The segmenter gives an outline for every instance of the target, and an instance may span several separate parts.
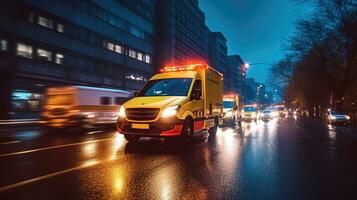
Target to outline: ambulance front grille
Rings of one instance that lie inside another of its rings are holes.
[[[56,108],[54,109],[53,109],[49,112],[53,115],[63,115],[67,113],[65,109],[63,108]]]
[[[127,119],[132,120],[143,121],[147,121],[156,119],[157,115],[159,114],[160,110],[159,108],[127,108],[126,111],[126,115]]]

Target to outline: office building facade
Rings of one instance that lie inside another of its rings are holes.
[[[45,88],[50,86],[69,85],[86,85],[109,88],[125,89],[131,91],[138,90],[143,84],[156,70],[153,66],[152,62],[154,51],[153,41],[154,37],[154,30],[153,15],[155,2],[151,0],[110,0],[106,1],[96,0],[89,1],[85,0],[54,0],[50,2],[43,0],[29,0],[13,1],[5,0],[0,2],[0,79],[1,89],[0,93],[1,99],[0,118],[16,118],[16,114],[24,110],[38,112],[41,108]]]
[[[227,88],[227,91],[238,94],[240,94],[243,98],[245,95],[245,80],[246,74],[245,76],[246,71],[244,66],[244,62],[240,56],[238,55],[228,55],[227,58],[226,67],[229,72],[230,76],[229,82],[230,82],[229,86],[231,87]]]
[[[156,0],[156,10],[155,14],[156,22],[155,47],[156,53],[154,56],[154,66],[162,66],[176,64],[184,64],[196,62],[207,62],[209,55],[208,51],[209,45],[209,31],[205,24],[205,16],[198,6],[198,0]]]

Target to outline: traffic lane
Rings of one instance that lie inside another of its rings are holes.
[[[126,142],[122,136],[114,132],[111,134],[115,137],[93,140],[89,140],[81,142],[43,148],[37,149],[31,149],[27,151],[15,152],[8,154],[0,154],[0,177],[0,187],[37,177],[76,167],[83,165],[85,166],[95,161],[111,159],[117,155],[117,152],[123,152],[121,149]]]
[[[282,175],[288,177],[292,174],[299,174],[295,177],[297,181],[287,181],[284,185],[293,192],[301,190],[301,199],[307,198],[310,199],[356,199],[357,196],[355,192],[356,188],[355,181],[355,177],[357,177],[357,160],[355,147],[351,146],[352,143],[357,144],[353,132],[338,131],[338,128],[331,132],[330,126],[320,120],[314,119],[302,118],[296,121],[297,131],[295,135],[287,137],[281,137],[287,145],[279,145],[283,147],[296,145],[296,148],[289,148],[294,151],[289,151],[282,147],[280,155],[285,155],[285,160],[290,160],[281,164],[287,165],[283,168]],[[291,142],[292,138],[295,138],[296,142]],[[293,154],[295,159],[290,159]],[[346,130],[347,126],[342,129]]]
[[[318,119],[313,119],[301,118],[298,122],[298,126],[301,131],[300,139],[303,140],[306,145],[314,146],[324,146],[334,151],[339,151],[345,154],[353,155],[354,158],[357,154],[357,129],[351,126],[341,125],[330,125]]]
[[[244,123],[241,129],[222,128],[216,135],[211,135],[207,141],[187,144],[178,143],[174,140],[165,141],[156,139],[146,139],[135,144],[125,143],[125,147],[117,151],[115,159],[96,160],[90,159],[84,167],[77,168],[73,167],[69,170],[54,176],[45,177],[0,193],[6,198],[20,198],[29,197],[35,199],[42,198],[75,197],[88,199],[109,198],[195,198],[199,197],[216,199],[223,198],[250,199],[309,199],[347,197],[354,195],[356,171],[356,164],[352,156],[331,149],[327,140],[323,140],[324,145],[312,145],[309,135],[309,127],[314,127],[314,123],[309,124],[303,121],[287,120],[281,120],[274,122]],[[327,136],[329,132],[318,130],[315,137],[317,144],[321,143],[317,136],[322,137]]]
[[[82,142],[93,140],[103,139],[115,136],[115,128],[106,127],[102,129],[96,129],[85,131],[81,131],[65,130],[53,132],[44,132],[40,130],[24,130],[11,132],[4,135],[0,135],[0,154],[5,154],[15,152],[25,151],[33,149],[44,148]]]
[[[135,197],[150,198],[178,198],[209,197],[221,198],[232,196],[238,197],[242,196],[241,187],[248,184],[247,188],[254,188],[255,192],[260,191],[257,195],[263,197],[270,197],[275,195],[269,190],[278,186],[274,173],[271,169],[272,161],[276,159],[274,153],[276,148],[274,144],[274,124],[263,124],[259,126],[253,123],[242,126],[242,134],[239,129],[223,128],[215,135],[211,135],[207,141],[184,144],[175,140],[146,139],[135,144],[126,142],[125,149],[117,152],[118,159],[100,161],[88,167],[66,173],[19,187],[6,191],[6,195],[21,197],[28,195],[34,198],[44,195],[47,197],[63,195],[65,191],[71,191],[69,195],[77,195],[84,198],[108,197],[113,198],[131,198]],[[260,177],[255,176],[255,170],[262,171],[257,174],[271,174]],[[123,188],[122,192],[117,191],[118,186]],[[257,159],[251,159],[252,153]],[[263,144],[271,139],[271,143]],[[262,191],[261,187],[269,189]],[[112,176],[118,173],[122,175]],[[258,183],[260,187],[254,187]],[[114,181],[115,177],[120,179]],[[265,157],[272,157],[270,160]],[[260,165],[253,168],[256,164]]]

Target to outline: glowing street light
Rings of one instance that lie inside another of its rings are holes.
[[[250,65],[249,63],[245,63],[244,65],[245,69],[247,69],[251,66]]]
[[[243,65],[246,71],[249,67],[250,69],[250,66],[255,65],[266,65],[271,66],[271,64],[267,63],[244,63]]]

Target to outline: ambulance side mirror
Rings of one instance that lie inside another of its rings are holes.
[[[190,100],[200,100],[201,98],[201,90],[193,90],[191,96]]]

